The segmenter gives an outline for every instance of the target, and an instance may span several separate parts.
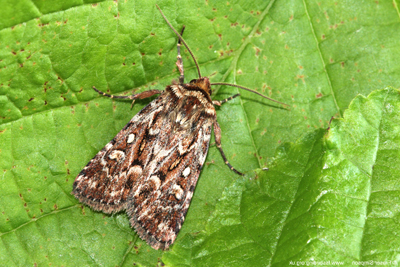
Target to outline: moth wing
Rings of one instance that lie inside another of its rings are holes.
[[[131,119],[131,121],[88,163],[75,179],[72,194],[81,202],[96,210],[102,211],[106,213],[114,213],[119,211],[125,209],[126,201],[131,190],[137,182],[141,175],[144,163],[141,162],[140,145],[148,130],[150,124],[152,124],[153,118],[163,111],[164,99],[161,95],[150,103]]]
[[[155,249],[167,249],[174,241],[181,228],[191,201],[196,184],[207,154],[211,133],[212,123],[214,118],[208,117],[201,117],[197,123],[198,127],[194,130],[190,127],[185,130],[176,132],[175,130],[167,127],[175,127],[171,123],[164,125],[165,132],[173,133],[166,136],[160,135],[154,147],[163,147],[154,151],[157,151],[143,172],[142,183],[137,185],[129,196],[127,210],[131,224],[135,229],[141,238],[145,240]]]

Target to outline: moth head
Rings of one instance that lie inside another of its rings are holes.
[[[211,85],[209,80],[210,79],[206,77],[202,77],[198,79],[194,79],[190,81],[190,84],[196,86],[204,91],[209,95],[211,95]]]

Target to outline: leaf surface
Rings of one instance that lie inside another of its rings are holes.
[[[34,265],[92,265],[117,266],[137,264],[153,266],[161,260],[171,265],[200,265],[204,259],[210,265],[221,263],[243,264],[260,262],[279,265],[291,257],[305,258],[311,244],[298,241],[296,249],[284,250],[290,234],[313,233],[310,220],[287,227],[299,217],[318,191],[319,184],[312,195],[301,197],[315,183],[302,178],[313,150],[305,145],[320,144],[321,153],[329,148],[321,139],[322,133],[313,129],[326,128],[331,116],[341,117],[352,99],[359,93],[367,95],[374,89],[389,86],[400,87],[400,21],[398,1],[363,2],[261,1],[156,1],[176,29],[186,25],[184,37],[198,60],[203,75],[209,75],[212,82],[229,82],[246,86],[291,106],[289,110],[245,91],[241,91],[242,96],[216,109],[222,132],[222,144],[229,161],[239,170],[248,173],[247,179],[241,179],[226,167],[216,147],[212,144],[184,225],[174,246],[167,252],[154,251],[136,236],[124,213],[109,216],[83,207],[70,194],[75,177],[86,164],[150,99],[137,101],[131,111],[129,102],[100,97],[91,87],[115,94],[126,94],[151,88],[161,89],[179,77],[176,68],[176,38],[155,8],[155,1],[23,1],[2,0],[0,13],[0,166],[3,171],[0,186],[0,261],[9,266]],[[344,128],[332,128],[332,135],[337,137],[335,148],[364,175],[373,176],[377,167],[377,151],[387,143],[380,143],[380,135],[372,131],[384,110],[377,108],[369,119],[354,118],[354,124],[361,129],[356,141],[348,137],[354,131]],[[381,231],[372,216],[353,224],[357,230],[352,236],[360,241],[359,246],[352,245],[345,256],[352,259],[362,259],[374,254],[377,235],[386,236],[392,230]],[[329,215],[316,218],[331,218],[333,231],[325,231],[325,243],[337,249],[342,234],[346,234],[335,211],[322,206]],[[387,198],[397,204],[397,194],[365,198],[361,184],[359,202],[365,205],[366,212]],[[386,188],[387,178],[394,193],[397,185],[395,177],[384,173],[380,179],[369,179],[370,188]],[[197,78],[192,59],[184,51],[185,81]],[[240,91],[235,87],[215,87],[214,99],[223,99]],[[381,247],[383,258],[391,259],[396,250],[389,247],[398,241],[393,237],[392,242]],[[387,141],[395,163],[397,140]],[[275,175],[289,178],[284,181],[280,177],[274,184],[269,177]],[[248,181],[255,171],[259,174],[257,181]],[[373,212],[377,217],[390,212],[381,208],[382,212]],[[253,220],[253,216],[264,218],[271,214],[265,221]],[[269,172],[259,171],[266,166],[271,167]],[[286,160],[285,149],[292,151]],[[274,165],[279,166],[279,171],[272,171]],[[382,173],[390,171],[382,167]]]

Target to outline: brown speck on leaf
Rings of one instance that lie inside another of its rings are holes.
[[[297,75],[298,80],[299,79],[302,79],[303,80],[305,76],[303,75]]]
[[[56,205],[55,203],[53,207],[56,211],[58,208],[57,203]]]
[[[206,164],[207,166],[211,164],[215,164],[215,161],[213,160],[209,161],[211,162],[206,162]]]
[[[27,101],[29,102],[35,99],[33,98],[31,98]]]
[[[321,38],[323,41],[325,39],[325,35],[322,35]]]
[[[44,105],[47,105],[47,101],[44,101]]]
[[[341,67],[344,68],[345,62],[341,62]]]
[[[10,52],[14,55],[18,54],[14,51]]]
[[[218,34],[219,39],[222,40],[222,34]]]
[[[264,128],[262,132],[260,134],[262,137],[267,131],[268,130]]]
[[[323,96],[322,93],[318,93],[316,96],[316,98],[321,98]]]

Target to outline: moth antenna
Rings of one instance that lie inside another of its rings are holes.
[[[226,83],[222,83],[219,82],[215,83],[211,83],[211,85],[223,85],[235,87],[246,90],[261,96],[262,97],[274,102],[290,107],[290,105],[284,103],[268,97],[254,90],[241,86],[233,84]]]
[[[192,52],[188,46],[187,44],[182,37],[174,28],[163,13],[159,6],[156,3],[156,6],[160,12],[165,21],[178,37],[180,40],[184,45],[190,54],[192,58],[193,59],[197,69],[199,77],[200,78],[202,77],[201,74],[199,66]]]

